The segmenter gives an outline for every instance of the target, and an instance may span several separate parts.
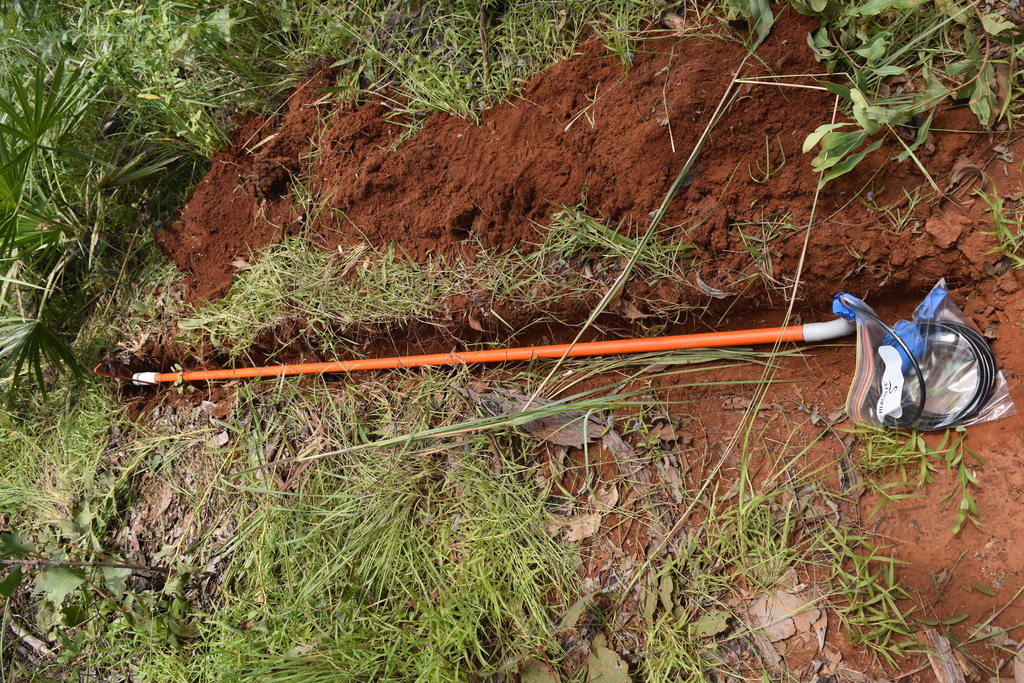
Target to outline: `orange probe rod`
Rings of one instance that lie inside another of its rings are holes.
[[[138,373],[132,378],[139,384],[146,384],[185,381],[201,381],[264,377],[275,377],[305,374],[334,373],[368,370],[501,362],[653,352],[687,349],[741,346],[805,340],[803,324],[796,326],[657,337],[516,348],[392,357],[375,359],[358,359],[320,363],[298,364],[174,373]]]

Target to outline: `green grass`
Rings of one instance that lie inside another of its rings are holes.
[[[83,391],[67,390],[60,396],[54,394],[34,407],[39,418],[26,421],[7,419],[8,424],[0,430],[0,458],[5,464],[0,475],[0,507],[10,519],[38,519],[47,521],[68,515],[86,480],[94,476],[103,461],[104,439],[111,426],[117,424],[117,411],[107,391]]]
[[[654,242],[638,252],[638,240],[620,233],[574,206],[556,211],[543,243],[534,251],[493,254],[479,249],[473,261],[432,257],[415,263],[392,247],[378,250],[367,244],[332,252],[310,249],[307,238],[297,237],[263,251],[248,269],[239,273],[226,299],[206,305],[178,324],[181,329],[192,334],[191,343],[206,341],[235,360],[262,338],[281,329],[300,336],[327,358],[360,353],[359,338],[387,329],[402,328],[415,324],[452,325],[449,307],[457,296],[477,301],[500,338],[521,331],[501,317],[500,310],[510,308],[531,311],[529,325],[549,320],[563,325],[580,322],[565,318],[565,310],[597,301],[633,254],[639,253],[633,280],[655,287],[683,282],[691,262],[691,246]],[[679,317],[691,309],[684,301],[650,301],[661,320]]]
[[[957,500],[957,510],[951,533],[958,533],[966,521],[981,527],[979,511],[973,496],[978,480],[972,469],[978,465],[985,466],[984,461],[966,445],[966,430],[962,428],[947,429],[935,445],[928,443],[922,433],[914,430],[907,434],[867,428],[850,429],[850,433],[857,435],[864,445],[863,457],[858,462],[869,486],[880,497],[871,515],[876,514],[885,506],[901,499],[920,496],[922,487],[933,483],[941,465],[945,465],[946,473],[952,481],[952,488],[942,504]]]
[[[1009,260],[1011,266],[1016,270],[1024,266],[1024,251],[1022,247],[1021,220],[1007,216],[1003,198],[995,191],[992,195],[981,194],[982,198],[988,203],[993,227],[993,233],[1000,245],[990,253],[999,253]]]

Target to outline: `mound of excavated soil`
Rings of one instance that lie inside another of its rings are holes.
[[[430,117],[416,134],[393,150],[408,121],[392,119],[384,101],[339,104],[316,90],[332,83],[330,72],[319,72],[295,90],[275,118],[245,117],[177,222],[157,234],[162,250],[187,272],[191,301],[218,298],[229,288],[235,259],[299,231],[308,221],[327,246],[363,239],[381,247],[394,241],[413,257],[471,251],[476,243],[498,250],[540,241],[545,223],[557,205],[586,201],[589,212],[634,232],[644,227],[694,147],[744,53],[739,43],[669,37],[644,42],[629,71],[597,41],[582,47],[577,55],[528,82],[520,95],[483,113],[481,125],[441,113]],[[724,121],[717,126],[699,160],[700,174],[674,203],[663,225],[678,225],[677,240],[696,245],[706,266],[702,281],[722,291],[749,273],[753,263],[732,224],[789,214],[798,226],[808,220],[817,178],[800,148],[806,135],[833,117],[834,97],[823,90],[747,84]],[[944,275],[957,287],[981,277],[988,243],[972,228],[951,236],[945,227],[891,234],[876,209],[903,200],[902,189],[925,183],[913,163],[885,163],[897,150],[893,141],[848,176],[829,184],[820,200],[807,258],[805,299],[824,302],[839,288],[869,296],[896,284],[919,292]],[[759,51],[760,60],[778,74],[805,74],[820,71],[804,41],[813,21],[795,15],[784,20]],[[940,182],[964,153],[979,160],[989,141],[978,135],[939,133],[927,165]],[[791,281],[803,243],[802,233],[790,232],[772,245],[776,280]],[[939,112],[934,128],[955,129],[973,125],[969,111],[953,108]],[[312,192],[315,216],[293,202],[288,191],[298,181]],[[774,171],[766,183],[751,182],[767,167],[766,140]],[[915,208],[919,226],[936,210],[926,203]],[[867,183],[876,207],[854,199]],[[760,305],[756,292],[746,292],[745,305]],[[768,69],[755,63],[747,75],[765,75]],[[794,78],[786,83],[814,85],[812,78]],[[698,304],[702,293],[690,286],[688,295]]]
[[[443,114],[430,116],[419,131],[395,147],[410,121],[396,118],[383,100],[339,104],[316,89],[332,84],[332,73],[321,70],[296,89],[274,117],[245,116],[176,223],[156,234],[161,248],[187,275],[188,298],[196,303],[222,296],[231,285],[236,259],[309,227],[319,247],[365,240],[381,248],[394,241],[415,259],[429,252],[471,257],[478,243],[488,249],[526,248],[542,239],[546,222],[557,205],[586,201],[587,210],[634,234],[643,230],[696,143],[744,53],[739,42],[668,37],[643,42],[629,71],[597,41],[582,47],[576,55],[527,83],[519,95],[483,113],[481,125]],[[988,333],[1018,404],[1024,298],[1017,276],[996,253],[985,203],[960,190],[956,197],[912,203],[903,194],[928,185],[915,164],[891,159],[903,149],[890,140],[854,172],[828,185],[820,197],[807,246],[802,288],[805,316],[823,319],[833,293],[846,290],[864,298],[890,318],[910,315],[912,304],[942,276],[948,279],[956,300],[980,329]],[[806,135],[833,118],[835,97],[820,89],[745,84],[738,100],[714,131],[699,160],[700,174],[673,202],[663,225],[676,227],[673,239],[696,246],[701,280],[713,288],[743,295],[717,303],[730,308],[731,326],[759,326],[758,308],[784,301],[763,279],[748,287],[757,266],[738,233],[751,223],[789,214],[797,227],[809,222],[817,178],[801,148]],[[909,565],[903,572],[936,618],[957,612],[970,613],[970,626],[1004,604],[1024,579],[1019,523],[1024,467],[1020,459],[1024,419],[1016,416],[971,428],[970,444],[988,463],[975,496],[987,529],[968,527],[956,538],[949,533],[956,510],[938,504],[949,488],[945,483],[919,502],[907,501],[877,529]],[[985,167],[990,182],[1005,195],[1023,197],[1020,171],[1009,156],[1024,153],[1018,142],[981,133],[967,107],[946,102],[936,111],[934,153],[921,159],[936,182],[944,188],[955,168]],[[764,44],[746,75],[817,73],[819,69],[805,43],[814,21],[788,12]],[[851,350],[821,349],[798,373],[813,378],[802,385],[801,404],[840,406],[852,371]],[[793,282],[804,245],[805,230],[789,230],[768,245],[773,264],[768,276],[781,283]],[[695,281],[675,283],[677,299],[704,305],[714,303]],[[936,599],[926,572],[956,571],[956,586]],[[710,409],[700,418],[707,430],[728,433],[734,424]],[[966,581],[1007,587],[993,599],[958,588]],[[293,201],[291,191],[301,183],[312,196],[315,215]],[[721,404],[721,388],[709,384],[697,400],[710,407]],[[1014,605],[999,623],[1022,620],[1024,609]],[[814,85],[812,78],[792,77],[788,85]],[[774,172],[764,181],[767,144]],[[639,286],[631,298],[645,308]],[[1003,141],[1009,154],[993,148]]]

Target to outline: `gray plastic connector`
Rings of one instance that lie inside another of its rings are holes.
[[[856,325],[853,321],[842,318],[838,318],[831,321],[820,323],[809,323],[803,325],[804,342],[818,342],[841,338],[853,334],[856,330]]]

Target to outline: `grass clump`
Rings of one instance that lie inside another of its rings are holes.
[[[957,500],[958,505],[952,533],[957,534],[967,520],[980,527],[979,512],[972,492],[979,480],[972,470],[978,465],[984,466],[984,461],[966,445],[966,431],[963,427],[952,430],[946,430],[935,445],[928,444],[923,433],[913,430],[908,434],[868,428],[850,429],[865,445],[864,454],[860,461],[860,467],[870,486],[880,497],[872,514],[876,514],[882,507],[896,500],[921,495],[914,491],[934,482],[934,476],[942,464],[953,481],[952,487],[942,504]]]
[[[373,0],[357,4],[335,3],[297,9],[292,17],[301,51],[310,54],[336,56],[332,65],[341,69],[337,90],[353,94],[366,90],[396,90],[395,108],[417,119],[432,111],[443,111],[476,120],[483,109],[509,96],[530,77],[566,56],[597,26],[614,50],[626,41],[641,21],[656,15],[655,3],[630,0],[571,0],[561,3],[504,3],[472,0],[411,4],[390,0]]]
[[[5,464],[0,476],[0,508],[14,526],[16,520],[49,520],[67,516],[87,481],[93,477],[103,461],[106,437],[112,426],[117,424],[117,411],[110,396],[103,390],[69,390],[60,394],[54,393],[34,405],[35,416],[24,420],[4,413],[3,419],[6,423],[0,430],[0,456]]]
[[[342,344],[346,332],[367,327],[406,324],[415,319],[434,319],[443,315],[443,304],[448,297],[465,291],[465,281],[458,271],[449,270],[438,260],[417,263],[402,257],[393,247],[381,253],[374,253],[365,245],[343,251],[331,252],[310,249],[305,238],[293,238],[282,245],[270,248],[242,275],[224,301],[208,304],[178,326],[185,331],[200,330],[209,335],[211,343],[236,357],[246,351],[265,333],[289,322],[306,331],[316,347],[330,353]]]
[[[263,251],[237,278],[229,294],[221,301],[208,304],[178,324],[181,330],[205,336],[216,348],[236,360],[262,340],[282,329],[291,339],[300,335],[326,357],[361,353],[357,341],[384,328],[407,327],[416,324],[452,326],[451,308],[466,300],[476,303],[506,334],[520,331],[500,315],[504,307],[531,312],[526,325],[548,320],[571,325],[564,312],[579,304],[593,305],[622,270],[624,264],[637,250],[637,240],[588,215],[577,205],[557,211],[543,243],[534,251],[513,250],[503,254],[480,251],[472,261],[434,257],[416,263],[392,247],[379,251],[365,244],[330,252],[310,249],[307,238],[297,237]],[[650,285],[652,290],[664,282],[677,289],[692,260],[692,246],[654,242],[638,256],[633,281]],[[683,300],[649,302],[660,319],[677,317],[691,307]]]
[[[510,454],[495,455],[483,437],[436,454],[419,455],[405,448],[370,449],[323,458],[317,467],[279,476],[274,469],[248,474],[244,486],[262,497],[230,542],[231,563],[222,580],[230,590],[216,618],[228,627],[211,630],[217,667],[234,680],[362,680],[371,679],[463,680],[501,670],[507,662],[547,646],[552,619],[578,589],[574,568],[578,553],[561,545],[548,534],[543,492],[532,479],[527,466],[513,461]],[[240,407],[249,415],[262,415],[239,443],[240,452],[251,454],[253,464],[265,462],[267,441],[290,442],[295,455],[360,444],[380,436],[447,424],[464,410],[444,388],[450,378],[443,375],[432,379],[347,387],[247,392]],[[404,404],[393,400],[397,392],[407,392]]]
[[[1022,222],[1018,219],[1007,216],[1003,198],[996,191],[991,195],[980,195],[988,203],[993,226],[993,233],[1000,245],[990,253],[999,253],[1009,260],[1011,267],[1018,269],[1024,266],[1024,236],[1021,231]]]

